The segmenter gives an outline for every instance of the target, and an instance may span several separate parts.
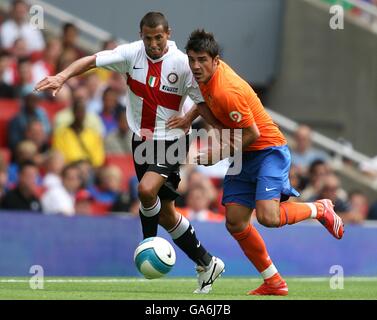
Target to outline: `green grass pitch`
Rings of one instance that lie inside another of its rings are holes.
[[[94,299],[159,300],[205,300],[209,299],[218,300],[240,300],[247,299],[251,300],[266,299],[335,300],[349,299],[364,300],[377,300],[377,278],[344,278],[344,289],[330,289],[330,278],[286,278],[289,288],[289,295],[285,297],[258,297],[245,295],[248,291],[255,288],[261,284],[261,279],[249,278],[224,277],[217,280],[211,293],[206,295],[196,295],[192,293],[196,286],[196,278],[176,278],[170,277],[154,280],[146,280],[138,278],[44,278],[44,289],[30,289],[29,278],[0,278],[0,299],[8,299],[12,300],[21,299],[67,299],[90,300]]]

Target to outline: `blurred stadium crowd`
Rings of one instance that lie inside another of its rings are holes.
[[[56,74],[77,59],[89,53],[82,50],[78,44],[79,30],[73,23],[62,25],[61,37],[54,37],[30,26],[28,22],[28,6],[22,1],[18,0],[13,2],[10,12],[2,13],[0,23],[0,205],[3,210],[18,210],[49,214],[106,216],[112,214],[138,214],[137,180],[134,173],[130,143],[131,135],[125,116],[125,81],[119,74],[100,69],[89,72],[82,76],[71,79],[55,99],[49,94],[40,94],[33,91],[35,84],[46,76]],[[311,128],[301,125],[295,134],[291,147],[293,163],[291,173],[291,183],[302,193],[301,200],[310,201],[322,198],[330,198],[335,202],[336,210],[348,223],[358,223],[368,219],[377,219],[377,205],[368,203],[368,199],[363,192],[356,190],[344,190],[330,164],[331,156],[311,145]],[[182,169],[182,180],[179,190],[183,196],[177,199],[177,209],[191,220],[224,221],[224,210],[221,204],[222,180],[228,165],[226,160],[212,167],[185,165]],[[113,39],[103,43],[103,49],[113,49],[117,44]],[[200,120],[193,124],[195,128],[206,127]]]

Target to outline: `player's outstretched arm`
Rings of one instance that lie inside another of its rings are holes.
[[[57,75],[47,77],[42,80],[35,86],[35,90],[37,91],[52,90],[53,97],[57,94],[65,82],[72,77],[79,75],[91,69],[96,67],[96,56],[92,55],[78,59]]]

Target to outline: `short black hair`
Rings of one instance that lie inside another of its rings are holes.
[[[309,175],[313,175],[317,167],[322,165],[326,165],[326,162],[324,160],[320,159],[316,159],[314,160],[310,163],[308,173],[309,171]]]
[[[0,50],[0,59],[6,58],[10,58],[11,56],[11,54],[5,50]]]
[[[38,168],[38,167],[34,161],[30,160],[26,160],[22,162],[19,166],[19,171],[20,173],[24,171],[26,168],[31,167]]]
[[[187,52],[191,50],[197,53],[204,52],[208,53],[211,58],[215,58],[220,54],[220,50],[219,46],[212,33],[207,32],[203,29],[197,29],[192,32],[187,43],[185,48]]]
[[[73,23],[72,22],[68,22],[64,24],[62,30],[63,28],[63,32],[64,34],[70,29],[75,29],[77,32],[78,30],[77,26]]]
[[[80,170],[77,164],[75,163],[70,163],[66,165],[65,165],[62,171],[61,175],[62,177],[66,177],[66,176],[68,172],[68,171],[72,170],[76,170],[80,172]],[[80,174],[81,176],[81,173]]]
[[[146,26],[150,28],[155,28],[161,25],[163,26],[165,32],[166,30],[166,33],[169,29],[169,25],[167,20],[164,15],[160,12],[148,12],[142,19],[140,22],[140,31],[142,31],[143,26]]]

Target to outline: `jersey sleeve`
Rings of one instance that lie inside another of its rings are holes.
[[[132,55],[132,51],[129,45],[125,44],[117,47],[113,50],[107,50],[96,53],[96,66],[104,68],[111,71],[117,71],[115,72],[125,73],[129,71],[130,59]]]
[[[205,101],[201,93],[199,86],[193,76],[191,72],[191,70],[187,75],[186,81],[185,84],[185,90],[184,94],[189,97],[190,97],[192,101],[196,104],[197,104],[201,103]]]
[[[251,106],[243,95],[237,92],[226,92],[224,95],[224,100],[226,103],[228,111],[228,115],[230,118],[230,120],[235,122],[235,126],[239,128],[245,128],[249,127],[255,123],[254,117],[252,111]]]

